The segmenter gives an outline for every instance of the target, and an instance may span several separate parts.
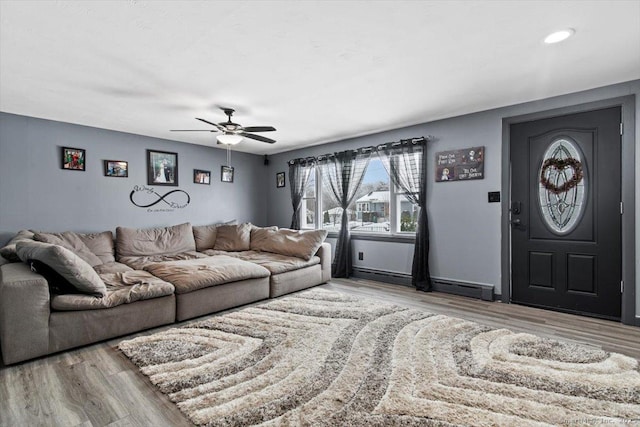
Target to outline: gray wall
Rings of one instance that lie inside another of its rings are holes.
[[[87,232],[92,231],[114,230],[116,226],[149,227],[191,222],[195,225],[231,220],[248,221],[261,225],[266,224],[266,197],[259,184],[263,182],[266,172],[262,156],[233,152],[230,160],[235,169],[234,183],[221,183],[220,168],[226,161],[226,150],[58,122],[4,113],[0,113],[0,243],[4,243],[17,230],[23,228],[52,231],[74,230]],[[161,202],[148,210],[134,206],[129,199],[129,194],[135,185],[146,185],[146,148],[178,153],[179,187],[152,186],[160,195],[174,189],[185,190],[191,197],[190,205],[182,209],[173,209]],[[61,170],[61,146],[86,149],[87,162],[85,172]],[[129,178],[104,177],[103,163],[105,159],[129,161]],[[211,185],[193,184],[193,169],[211,170]]]
[[[286,188],[275,189],[275,172],[288,170],[286,161],[293,158],[316,155],[425,135],[432,135],[436,138],[428,146],[428,175],[434,176],[435,152],[481,145],[485,145],[485,179],[472,181],[436,183],[430,178],[428,186],[428,208],[431,237],[430,267],[433,276],[451,280],[494,285],[496,292],[501,294],[501,203],[487,203],[487,192],[501,190],[502,119],[509,117],[628,95],[636,94],[636,122],[640,123],[640,80],[629,82],[561,96],[428,123],[279,154],[270,157],[269,173],[270,181],[267,222],[281,226],[289,226],[292,210],[290,203],[288,176]],[[353,260],[354,265],[397,272],[410,273],[411,260],[406,257],[412,253],[412,243],[386,243],[368,241],[354,241],[354,257],[358,251],[365,251],[364,261]],[[636,212],[640,212],[640,187],[638,183],[640,159],[640,149],[636,149]],[[636,260],[636,312],[640,315],[640,261]],[[636,253],[640,255],[640,239],[636,238]],[[635,136],[636,146],[640,145],[640,131]],[[640,230],[640,222],[636,215],[636,230]],[[502,194],[502,200],[508,199],[508,195]]]

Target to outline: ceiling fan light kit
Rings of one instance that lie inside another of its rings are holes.
[[[218,143],[226,145],[235,145],[242,141],[243,139],[244,138],[240,135],[234,134],[221,134],[223,135],[218,135],[216,138],[218,142]]]

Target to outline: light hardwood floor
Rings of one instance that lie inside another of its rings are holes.
[[[155,389],[147,379],[115,348],[123,337],[97,344],[8,367],[0,365],[0,426],[187,426],[191,425],[169,399]],[[424,293],[402,286],[385,284],[367,280],[335,279],[320,288],[361,296],[475,321],[493,327],[504,328],[587,345],[621,353],[640,359],[640,328],[622,325],[618,323],[514,305],[483,301],[439,293]],[[190,323],[184,322],[136,334],[142,335]],[[211,316],[195,319],[202,320]]]

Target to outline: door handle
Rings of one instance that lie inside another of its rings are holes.
[[[510,223],[513,227],[517,227],[521,225],[521,220],[519,219],[512,219],[511,221],[510,219]]]

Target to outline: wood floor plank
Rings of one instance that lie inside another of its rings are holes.
[[[166,396],[159,392],[116,347],[124,338],[115,339],[8,367],[0,365],[0,426],[58,426],[103,427],[192,426],[189,421]],[[494,328],[504,328],[617,352],[640,359],[640,328],[605,320],[584,317],[499,302],[490,302],[440,293],[423,293],[408,287],[358,279],[335,279],[321,288],[386,302],[477,322]],[[125,338],[151,334],[158,331],[182,326],[214,316],[210,315],[193,320],[133,334]]]

